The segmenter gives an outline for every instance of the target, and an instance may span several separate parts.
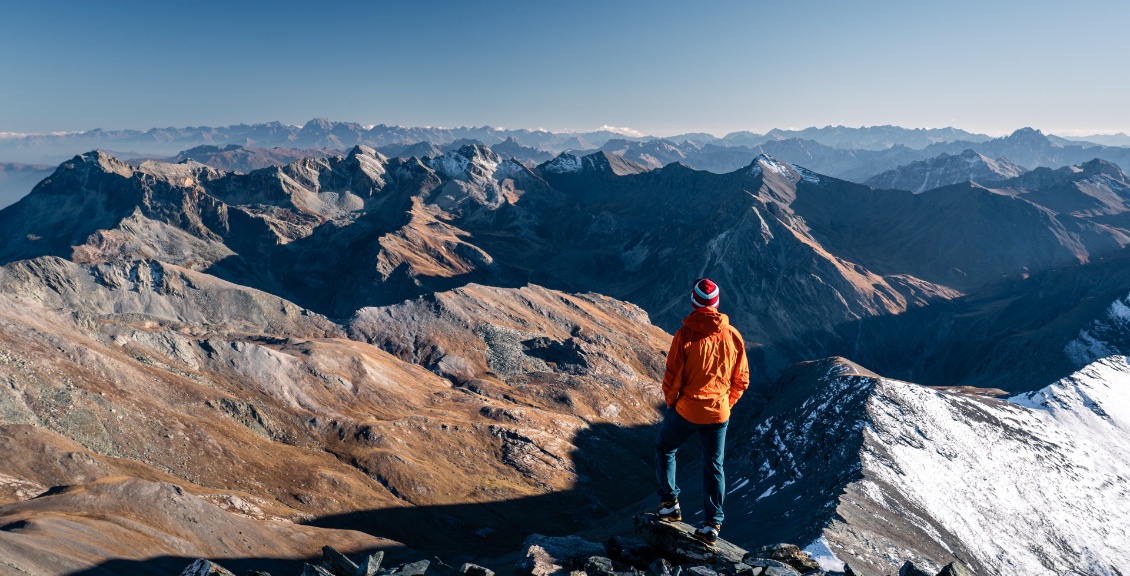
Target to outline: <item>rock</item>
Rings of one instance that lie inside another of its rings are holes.
[[[427,576],[460,576],[464,574],[461,570],[447,564],[437,557],[435,557],[427,569]],[[476,566],[472,564],[464,564],[464,566]]]
[[[845,563],[844,568],[844,575],[847,576],[859,576],[849,565]]]
[[[908,560],[904,564],[900,569],[898,575],[901,576],[932,576],[931,574],[919,568],[912,562]]]
[[[322,549],[322,566],[338,576],[356,576],[360,567],[350,560],[331,546],[324,546]]]
[[[675,572],[675,568],[666,559],[658,558],[653,561],[648,567],[647,572],[647,576],[673,576]]]
[[[304,564],[303,571],[300,576],[335,576],[333,573],[319,566],[315,566],[307,563],[308,564]]]
[[[537,534],[533,534],[525,540],[523,547],[526,551],[526,557],[520,565],[520,569],[524,570],[528,569],[551,570],[543,573],[525,572],[536,576],[541,576],[559,571],[582,569],[588,558],[595,556],[602,556],[605,552],[604,546],[575,536],[557,537],[549,537]]]
[[[478,565],[469,563],[464,563],[458,571],[469,576],[495,576],[494,571]]]
[[[248,576],[271,576],[269,572],[266,572],[254,570],[249,570],[248,572]]]
[[[692,566],[684,573],[690,576],[719,576],[717,572],[711,569],[704,566]]]
[[[808,554],[795,545],[782,543],[762,547],[750,552],[746,557],[773,559],[787,564],[803,574],[814,571],[820,570],[820,565]]]
[[[755,572],[753,567],[743,562],[734,564],[732,568],[735,576],[754,576]],[[764,570],[759,568],[756,572],[759,573]]]
[[[649,546],[642,538],[634,537],[614,536],[605,542],[605,550],[609,557],[620,562],[642,569],[647,568],[652,560],[658,555],[658,551]]]
[[[380,570],[380,566],[383,560],[384,555],[384,551],[379,551],[369,556],[360,564],[356,573],[359,576],[373,576]]]
[[[235,576],[234,574],[221,566],[205,559],[197,559],[181,572],[181,576]]]
[[[424,576],[430,566],[431,562],[427,560],[419,560],[421,561],[414,562],[401,566],[397,573],[398,576]]]
[[[973,573],[965,566],[962,563],[954,561],[944,566],[937,576],[973,576]]]
[[[667,522],[660,520],[655,514],[650,513],[635,516],[635,532],[661,554],[673,560],[692,565],[713,564],[718,560],[734,564],[741,562],[746,551],[720,538],[714,548],[693,537],[694,527],[682,522]]]
[[[583,568],[585,573],[589,576],[614,576],[616,571],[610,558],[598,556],[594,556],[587,559]]]
[[[758,576],[798,576],[802,573],[785,563],[773,559],[761,558],[747,557],[744,562],[753,568],[753,573]],[[761,569],[760,575],[756,570]]]
[[[548,576],[560,573],[564,571],[563,567],[556,558],[551,555],[540,545],[529,545],[526,549],[526,556],[516,566],[516,573],[529,576]]]

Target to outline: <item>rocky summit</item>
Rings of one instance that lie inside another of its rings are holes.
[[[409,157],[390,157],[364,144],[324,155],[305,152],[355,141],[365,128],[315,121],[296,134],[291,151],[190,150],[180,163],[128,162],[101,151],[69,158],[0,216],[0,517],[0,570],[41,574],[247,573],[396,575],[584,572],[588,574],[931,574],[1124,573],[1128,465],[1126,452],[1127,308],[1122,246],[1130,242],[1128,178],[1108,160],[1032,170],[991,184],[963,182],[919,193],[854,184],[766,154],[720,175],[666,162],[680,151],[674,144],[606,140],[605,150],[524,162],[476,141],[417,147]],[[746,337],[755,385],[736,409],[729,435],[726,541],[711,549],[689,536],[697,514],[689,500],[699,487],[693,445],[680,462],[688,524],[659,522],[643,513],[654,505],[653,447],[670,336],[688,311],[687,288],[704,275],[720,284],[722,309]],[[229,172],[237,158],[271,165]]]

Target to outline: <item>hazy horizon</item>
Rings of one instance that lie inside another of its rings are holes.
[[[958,126],[902,126],[894,124],[880,124],[864,126],[833,125],[794,127],[774,127],[764,130],[754,130],[738,129],[720,132],[711,132],[704,130],[692,130],[684,132],[665,134],[645,133],[631,128],[604,125],[589,129],[576,129],[548,130],[542,127],[477,125],[463,125],[441,126],[429,124],[411,125],[380,123],[366,123],[343,119],[325,118],[335,123],[356,123],[367,129],[383,124],[391,127],[448,129],[491,128],[498,130],[519,130],[542,131],[561,134],[579,134],[605,131],[622,134],[629,137],[668,138],[689,134],[708,134],[717,138],[721,138],[731,133],[747,132],[763,135],[773,130],[796,131],[833,128],[862,129],[883,127],[887,126],[911,130],[955,129],[996,138],[1006,136],[1020,129],[1033,128],[1047,134],[1070,138],[1080,138],[1090,136],[1105,136],[1128,135],[1124,132],[1116,131],[1095,131],[1077,130],[1055,131],[1043,129],[1037,126],[1020,126],[1014,129],[1001,132],[979,132]],[[138,131],[143,132],[155,129],[187,129],[203,127],[219,127],[242,124],[253,125],[259,122],[236,122],[232,124],[214,124],[150,126],[144,128],[128,127],[99,127],[86,130],[42,132],[0,132],[0,139],[37,136],[57,136],[88,133],[96,130],[111,131]],[[269,121],[300,128],[308,122],[320,118],[312,118],[302,122]]]
[[[422,2],[389,4],[346,0],[313,6],[298,2],[267,2],[163,4],[126,0],[112,4],[6,2],[0,29],[0,77],[6,80],[0,100],[0,133],[38,133],[267,122],[302,123],[313,117],[402,126],[517,126],[561,132],[618,126],[657,136],[689,133],[765,132],[772,128],[841,125],[951,126],[995,136],[1026,126],[1061,135],[1130,132],[1130,111],[1119,96],[1130,93],[1130,79],[1119,73],[1123,22],[1130,21],[1130,3],[1094,0],[1070,4],[1008,0],[990,3],[961,0],[940,5],[891,1],[778,3],[725,1],[703,6],[672,1],[579,2],[563,7],[507,0],[487,3]]]

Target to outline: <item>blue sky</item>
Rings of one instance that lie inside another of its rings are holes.
[[[226,124],[277,120],[298,125],[315,116],[371,124],[456,126],[472,124],[585,131],[609,124],[656,135],[815,126],[896,124],[911,127],[953,126],[997,135],[1026,125],[1061,134],[1130,131],[1130,78],[1125,37],[1130,18],[1130,2],[958,1],[781,1],[692,2],[616,0],[597,2],[490,1],[320,2],[59,2],[0,0],[0,132],[36,132]]]

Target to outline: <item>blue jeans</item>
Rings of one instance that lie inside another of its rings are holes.
[[[656,442],[656,464],[659,487],[658,494],[663,502],[677,500],[680,491],[676,484],[676,453],[680,446],[696,431],[702,444],[704,468],[703,475],[704,513],[708,520],[721,525],[724,516],[722,508],[725,492],[725,477],[723,467],[725,440],[728,422],[703,425],[691,423],[683,417],[673,408],[668,408],[658,431]]]

